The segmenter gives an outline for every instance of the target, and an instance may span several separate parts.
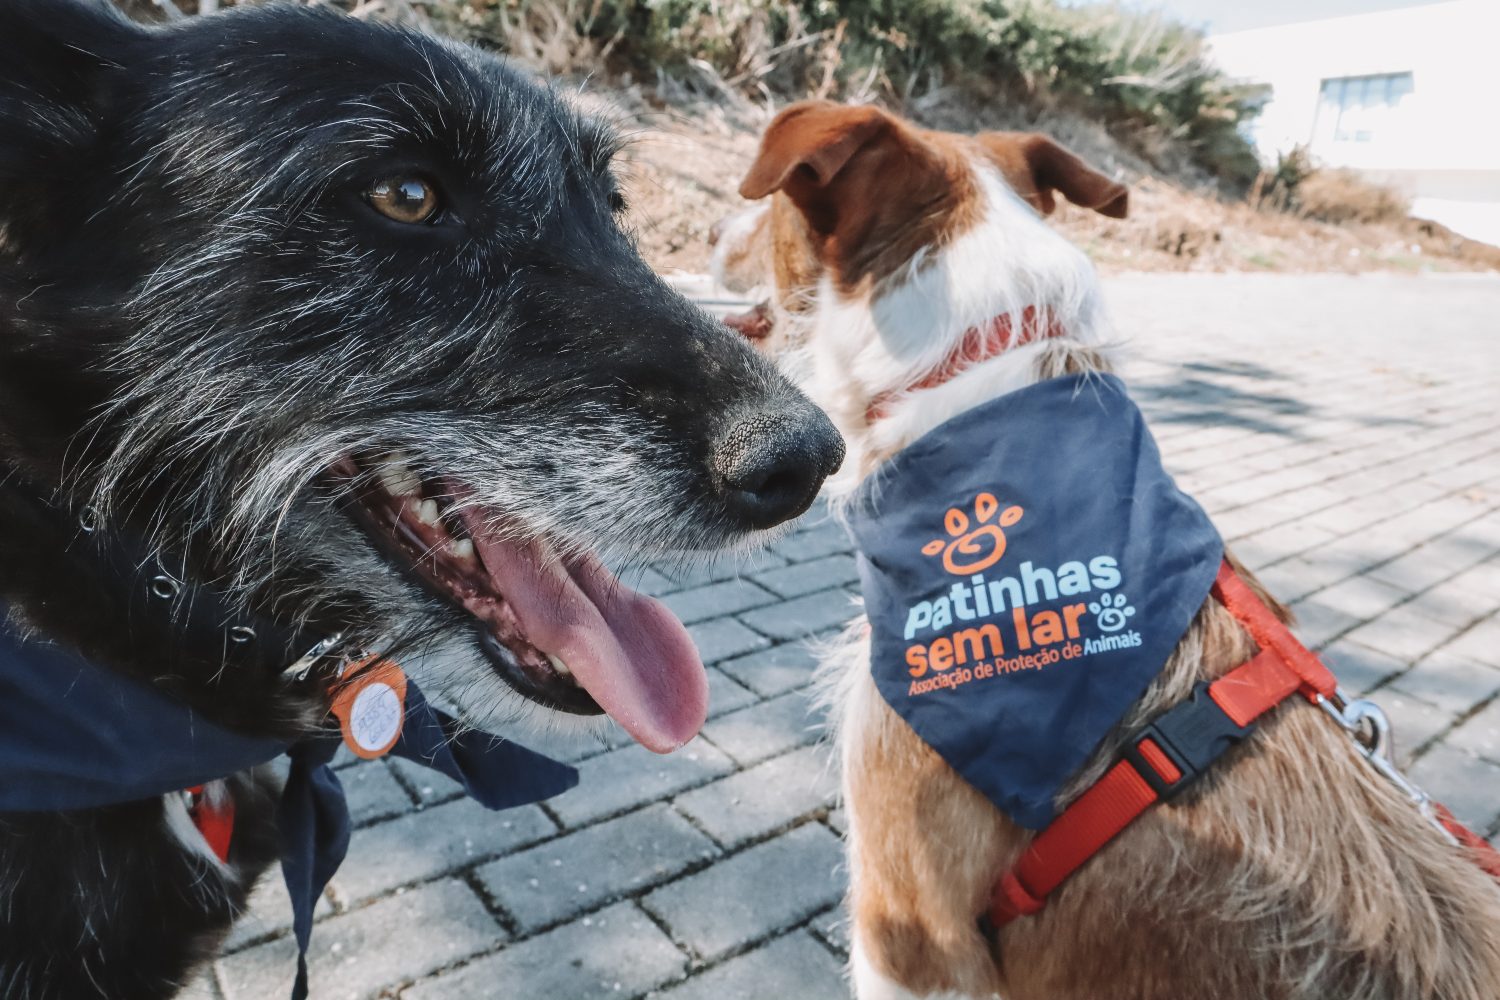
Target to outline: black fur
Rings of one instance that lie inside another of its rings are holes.
[[[127,598],[91,549],[67,546],[77,526],[38,499],[97,509],[108,531],[128,531],[187,561],[190,576],[259,616],[417,651],[405,664],[431,688],[479,689],[515,710],[479,648],[472,620],[381,555],[346,510],[349,492],[326,474],[342,455],[402,449],[424,475],[455,476],[560,548],[630,557],[736,545],[802,509],[843,452],[827,420],[740,341],[665,287],[639,258],[619,224],[611,133],[492,56],[319,9],[261,6],[148,30],[86,0],[2,0],[0,14],[0,594],[20,622],[109,666],[164,684],[217,720],[249,733],[288,736],[310,727],[327,711],[321,695],[264,670],[226,669],[220,649],[129,626]],[[235,780],[239,814],[231,874],[221,878],[166,833],[161,801],[132,803],[77,815],[0,815],[0,996],[8,1000],[165,998],[215,946],[275,849],[267,784],[248,774]],[[444,196],[436,223],[406,226],[376,213],[362,195],[375,180],[413,173],[430,179]]]

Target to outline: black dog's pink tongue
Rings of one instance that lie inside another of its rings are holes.
[[[494,583],[514,611],[529,643],[562,661],[587,693],[636,740],[658,754],[673,751],[695,737],[706,717],[708,698],[706,670],[685,627],[660,602],[629,589],[593,557],[561,559],[541,542],[519,543],[475,531],[477,518],[467,518],[478,553]]]

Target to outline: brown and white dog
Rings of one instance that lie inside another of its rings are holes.
[[[987,935],[978,924],[997,882],[1020,858],[1033,837],[962,780],[882,700],[871,677],[867,633],[857,623],[828,661],[849,817],[854,985],[860,999],[1005,997],[1009,1000],[1153,1000],[1205,998],[1493,1000],[1500,996],[1500,891],[1461,850],[1444,841],[1402,792],[1375,772],[1323,712],[1298,698],[1266,716],[1253,736],[1181,796],[1150,809],[1054,893],[1044,909]],[[774,350],[785,350],[806,390],[834,416],[851,454],[832,490],[843,496],[914,439],[985,400],[1059,374],[1110,370],[1113,356],[1095,274],[1086,257],[1043,222],[1057,196],[1112,217],[1126,214],[1127,190],[1042,135],[1005,133],[966,136],[922,130],[874,108],[813,102],[789,107],[772,122],[740,194],[763,203],[720,225],[715,268],[726,285],[766,287],[771,298],[748,325]],[[1224,607],[1209,599],[1154,683],[1062,795],[1065,804],[1101,776],[1129,732],[1183,699],[1198,680],[1218,677],[1249,659],[1256,645]],[[970,330],[1029,308],[1049,313],[1062,335],[1021,338],[1000,353],[935,378]],[[1251,581],[1259,596],[1284,619],[1288,613]]]

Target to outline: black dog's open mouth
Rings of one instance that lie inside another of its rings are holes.
[[[525,537],[514,521],[474,503],[468,487],[448,479],[424,480],[398,454],[344,459],[332,470],[353,488],[355,514],[388,557],[431,590],[475,618],[482,646],[498,675],[518,693],[549,708],[579,714],[607,712],[641,743],[656,752],[671,751],[691,739],[702,725],[707,709],[706,675],[693,642],[680,622],[659,602],[630,590],[592,556],[561,556],[543,539]]]

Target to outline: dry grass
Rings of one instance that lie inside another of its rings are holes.
[[[1306,218],[1337,225],[1389,223],[1406,219],[1410,212],[1410,201],[1399,193],[1387,187],[1367,181],[1351,170],[1315,170],[1298,187],[1298,214]]]
[[[1339,271],[1500,270],[1500,248],[1467,240],[1436,224],[1407,218],[1404,211],[1391,212],[1389,195],[1340,182],[1335,191],[1360,191],[1360,211],[1336,224],[1295,213],[1272,211],[1164,181],[1144,171],[1143,163],[1093,123],[1058,113],[1047,117],[1040,126],[1126,180],[1132,188],[1131,216],[1118,221],[1062,204],[1052,221],[1107,271]],[[659,269],[701,272],[707,268],[709,227],[723,216],[746,206],[735,191],[752,158],[768,113],[752,106],[702,100],[661,112],[638,89],[610,91],[589,87],[580,98],[592,108],[625,123],[635,135],[623,161],[632,218],[643,253]],[[975,128],[970,117],[959,104],[940,103],[928,122],[939,127]],[[1006,117],[999,109],[986,109],[990,120]]]

